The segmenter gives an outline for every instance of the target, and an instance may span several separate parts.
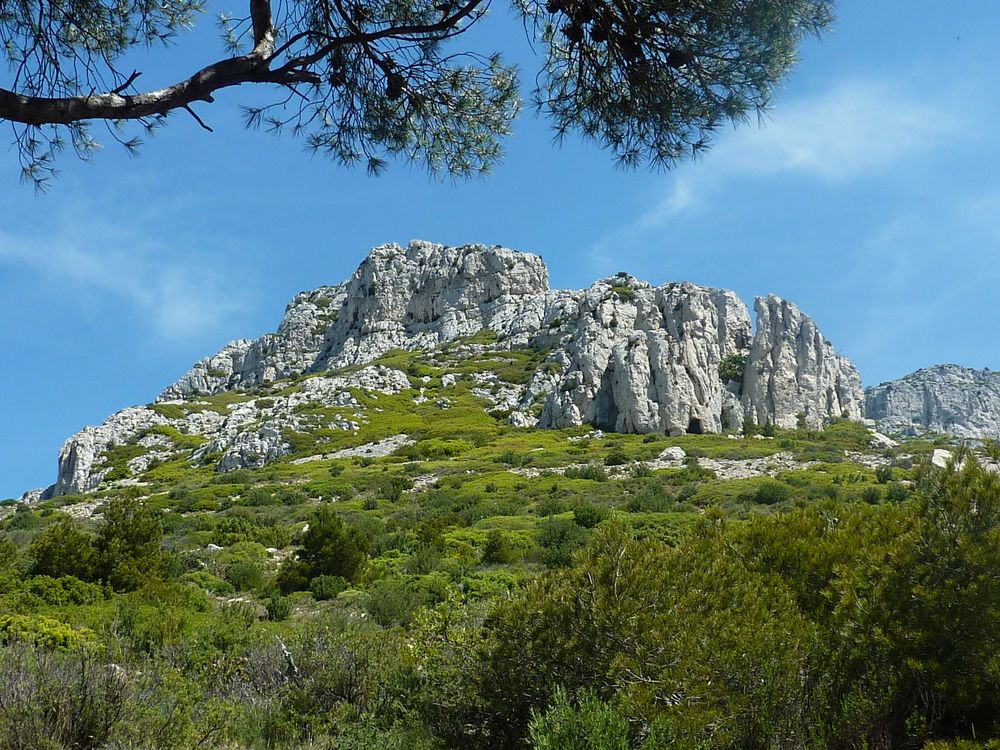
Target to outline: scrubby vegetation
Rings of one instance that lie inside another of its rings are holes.
[[[1000,578],[1000,478],[966,451],[961,468],[933,469],[924,461],[935,444],[917,440],[883,453],[872,450],[865,427],[843,420],[823,430],[766,428],[770,437],[601,435],[586,429],[547,431],[512,428],[461,378],[447,390],[448,408],[436,405],[443,374],[488,370],[516,379],[532,369],[520,352],[443,363],[396,351],[385,359],[406,372],[416,388],[394,395],[351,394],[371,409],[358,431],[306,431],[294,454],[261,468],[217,473],[210,457],[192,461],[183,454],[201,444],[194,436],[161,432],[181,452],[126,483],[105,485],[96,493],[1,509],[0,527],[0,748],[536,748],[959,748],[1000,736]],[[402,433],[413,441],[389,456],[315,457]],[[220,408],[241,398],[274,399],[297,384],[282,380],[257,393],[203,398],[200,408]],[[661,451],[675,445],[687,452],[684,461],[660,461]],[[415,404],[419,386],[429,398]]]

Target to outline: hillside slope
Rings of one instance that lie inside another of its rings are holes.
[[[308,433],[318,455],[365,443],[374,399],[416,387],[413,405],[421,404],[427,388],[390,364],[392,352],[425,351],[444,400],[465,392],[479,399],[477,405],[517,427],[564,428],[588,424],[606,431],[674,435],[739,431],[746,416],[758,424],[822,426],[836,419],[862,417],[862,392],[857,369],[824,338],[813,321],[792,304],[773,295],[756,300],[757,331],[752,332],[748,308],[734,293],[681,282],[654,287],[623,272],[579,291],[549,290],[547,270],[538,256],[487,246],[447,247],[417,242],[376,247],[348,281],[295,296],[276,331],[255,341],[237,340],[200,362],[149,405],[128,408],[70,438],[61,449],[57,482],[43,493],[48,497],[90,491],[108,481],[133,480],[152,464],[186,459],[224,471],[258,466],[302,452],[300,435]]]

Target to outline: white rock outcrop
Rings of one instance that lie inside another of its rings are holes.
[[[539,328],[542,300],[548,287],[548,271],[539,256],[494,246],[472,245],[451,248],[415,240],[405,249],[393,244],[374,248],[345,286],[345,302],[335,323],[328,332],[325,351],[319,364],[327,369],[371,361],[393,348],[413,349],[431,347],[490,328],[514,344],[523,343]]]
[[[606,430],[625,432],[657,432],[675,435],[687,432],[717,432],[740,425],[740,416],[733,411],[717,369],[726,356],[747,352],[752,331],[746,307],[734,293],[681,282],[654,288],[631,277],[617,276],[597,283],[584,292],[564,293],[552,300],[545,315],[549,325],[534,340],[538,348],[554,347],[550,370],[543,369],[528,387],[532,399],[545,392],[539,427],[566,427],[589,423]]]
[[[742,394],[742,406],[760,425],[768,421],[782,427],[795,427],[801,414],[810,428],[822,427],[836,416],[857,420],[863,417],[864,406],[860,375],[852,363],[834,350],[833,346],[821,333],[813,320],[791,303],[776,296],[770,295],[755,301],[756,331],[745,367]]]
[[[45,491],[45,497],[82,493],[96,488],[110,470],[101,466],[101,462],[106,452],[111,446],[123,444],[140,432],[155,425],[164,425],[169,422],[166,418],[144,407],[130,407],[116,413],[98,427],[87,427],[67,440],[61,448],[58,461],[58,473],[56,483]]]
[[[159,400],[171,400],[188,396],[254,386],[290,375],[367,363],[394,348],[413,349],[431,347],[464,336],[470,336],[488,328],[507,339],[507,346],[523,344],[538,330],[548,284],[548,271],[539,256],[494,246],[474,245],[447,247],[414,240],[405,248],[394,243],[374,248],[348,282],[298,294],[288,306],[276,333],[265,335],[255,341],[233,341],[216,354],[201,361],[160,395]]]
[[[952,364],[945,364],[922,369],[898,379],[867,389],[865,393],[867,415],[877,421],[880,431],[913,435],[925,432],[932,432],[972,438],[1000,438],[1000,372],[988,370],[976,370]]]

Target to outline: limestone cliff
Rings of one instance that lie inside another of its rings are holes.
[[[743,386],[742,402],[745,409],[760,425],[768,420],[781,427],[795,427],[801,414],[809,427],[817,428],[837,416],[858,420],[862,418],[864,406],[860,375],[852,363],[835,351],[832,344],[824,338],[813,320],[791,303],[773,295],[755,301],[757,325],[752,347],[746,363]]]
[[[976,370],[952,364],[945,364],[922,369],[898,379],[866,389],[866,415],[877,421],[882,431],[909,434],[935,432],[975,438],[1000,438],[1000,372],[988,370]]]

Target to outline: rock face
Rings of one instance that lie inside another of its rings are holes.
[[[800,412],[813,427],[841,416],[862,417],[862,394],[857,370],[822,337],[813,321],[788,302],[773,296],[756,301],[758,324],[753,334],[748,307],[732,292],[680,282],[654,287],[627,274],[618,274],[581,291],[550,291],[547,270],[539,256],[492,246],[447,247],[416,241],[407,246],[387,245],[375,248],[348,281],[295,296],[276,331],[254,341],[238,340],[199,362],[150,406],[129,408],[67,440],[60,454],[58,482],[47,490],[48,496],[90,491],[109,476],[108,451],[115,445],[143,446],[147,453],[130,448],[128,468],[145,470],[155,461],[169,460],[178,443],[189,447],[190,460],[212,460],[220,471],[259,466],[301,450],[292,445],[314,430],[357,431],[367,416],[352,392],[397,394],[413,387],[415,405],[428,400],[422,384],[396,369],[368,365],[393,348],[445,353],[448,342],[477,337],[449,350],[446,358],[486,358],[501,350],[528,349],[540,364],[527,381],[507,382],[496,373],[476,371],[469,389],[489,409],[505,412],[514,426],[554,428],[591,424],[603,430],[676,434],[737,430],[745,416],[793,427]],[[721,363],[745,362],[743,376],[724,382],[719,374]],[[210,402],[198,400],[232,390],[239,398]],[[442,387],[455,388],[460,373],[442,374]],[[273,398],[252,398],[266,386]],[[439,408],[450,408],[450,398],[436,399]],[[291,389],[268,384],[296,382]]]
[[[795,427],[801,414],[809,427],[820,427],[832,417],[839,416],[856,420],[862,418],[864,408],[860,374],[851,362],[835,352],[832,344],[823,337],[814,321],[789,302],[771,294],[755,301],[757,329],[745,368],[742,401],[745,409],[760,425],[768,420],[781,427]]]
[[[129,469],[136,472],[149,468],[151,460],[172,458],[184,454],[176,449],[174,433],[193,441],[199,445],[188,452],[192,461],[218,454],[216,468],[221,471],[260,466],[292,453],[289,434],[323,430],[357,431],[365,417],[350,390],[355,389],[370,394],[395,394],[411,386],[407,376],[399,370],[371,365],[341,376],[319,376],[303,380],[297,390],[285,396],[250,399],[228,405],[224,413],[204,407],[204,402],[194,401],[161,402],[147,407],[130,407],[114,414],[98,427],[87,427],[66,441],[60,452],[57,482],[43,493],[44,497],[81,493],[95,489],[107,478],[111,468],[106,462],[108,452],[116,446],[133,445],[146,449],[145,453],[128,460]],[[329,412],[328,416],[307,415],[305,411],[316,408]]]
[[[970,369],[951,364],[944,364],[922,369],[898,379],[867,389],[865,394],[867,415],[876,420],[881,431],[908,434],[917,434],[928,431],[973,438],[1000,438],[1000,371]]]
[[[58,475],[56,483],[42,494],[47,497],[81,493],[96,488],[111,469],[101,465],[100,460],[109,447],[123,443],[130,437],[150,427],[168,423],[164,417],[144,407],[130,407],[114,414],[98,427],[87,427],[67,440],[61,448],[58,461]]]
[[[344,303],[326,335],[325,347],[316,367],[329,368],[369,362],[393,348],[414,349],[433,347],[441,343],[489,329],[501,334],[511,345],[524,344],[539,325],[548,284],[548,272],[539,256],[500,248],[476,245],[453,248],[413,241],[406,249],[392,244],[375,248],[346,284]]]
[[[289,304],[277,332],[254,341],[238,340],[200,362],[159,396],[160,401],[253,386],[290,375],[366,363],[397,347],[409,350],[430,347],[489,328],[503,334],[511,345],[527,343],[529,335],[538,329],[548,285],[548,273],[540,257],[493,246],[445,247],[424,242],[413,242],[405,248],[392,244],[375,248],[346,283],[299,294]]]
[[[683,283],[652,288],[630,276],[619,276],[596,283],[586,291],[552,296],[547,307],[542,329],[533,340],[536,348],[554,348],[550,359],[554,367],[540,371],[532,381],[527,404],[543,396],[539,426],[559,428],[588,423],[609,431],[681,434],[688,432],[716,432],[739,425],[740,418],[717,371],[724,357],[746,353],[752,335],[748,311],[734,293]]]
[[[163,391],[157,400],[166,401],[204,394],[212,394],[231,389],[256,386],[269,381],[308,371],[315,365],[324,347],[327,328],[335,322],[346,297],[345,284],[299,293],[289,304],[276,333],[266,334],[256,341],[238,340],[230,343],[217,353],[200,361],[178,381]]]

